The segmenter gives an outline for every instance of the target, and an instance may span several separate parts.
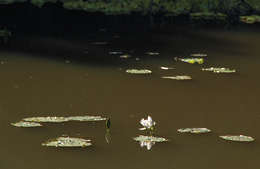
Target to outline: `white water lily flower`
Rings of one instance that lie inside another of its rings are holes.
[[[145,147],[146,145],[147,150],[150,150],[155,143],[156,142],[150,141],[140,141],[140,145],[141,147]]]
[[[153,130],[153,129],[156,124],[156,122],[152,120],[151,116],[148,116],[147,119],[143,119],[145,118],[141,119],[140,124],[143,125],[144,128],[140,128],[140,130]]]

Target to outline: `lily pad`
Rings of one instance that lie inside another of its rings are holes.
[[[207,57],[207,54],[199,53],[195,53],[190,55],[193,57]]]
[[[254,141],[254,138],[250,136],[238,135],[228,135],[224,136],[219,136],[220,138],[231,141],[242,142],[250,142]]]
[[[250,24],[254,24],[255,23],[260,22],[260,16],[258,15],[253,15],[249,16],[240,16],[240,21],[244,23]]]
[[[168,140],[162,137],[158,137],[150,136],[139,135],[138,137],[132,138],[136,141],[141,141],[139,142],[144,141],[159,142],[164,142],[168,141]]]
[[[21,121],[16,123],[12,123],[10,124],[16,127],[29,127],[27,128],[32,127],[38,127],[43,126],[39,123],[33,122],[29,122]]]
[[[111,55],[116,55],[123,54],[123,52],[119,51],[113,51],[108,53]]]
[[[207,133],[211,132],[211,130],[206,128],[181,128],[177,130],[178,132],[183,133],[190,133],[194,134]]]
[[[59,137],[53,140],[48,141],[44,143],[42,143],[42,146],[53,147],[85,147],[93,145],[89,142],[92,140],[88,140],[80,138],[64,137]]]
[[[34,117],[26,118],[22,119],[25,121],[32,122],[52,122],[56,123],[61,122],[66,122],[70,120],[64,117],[54,117],[56,116],[52,117],[48,116],[49,117]]]
[[[185,76],[163,76],[160,78],[167,79],[180,80],[189,80],[193,79],[189,76],[183,75]]]
[[[124,55],[120,55],[119,57],[123,59],[126,59],[131,57],[131,55],[126,54]]]
[[[175,69],[176,68],[168,67],[161,66],[160,69],[165,70]]]
[[[159,55],[161,53],[157,52],[146,52],[145,54],[153,56],[155,55]]]
[[[202,58],[180,58],[179,60],[186,63],[195,64],[193,63],[203,64],[204,63],[204,59]]]
[[[67,117],[65,118],[69,121],[103,121],[107,119],[108,118],[106,118],[99,116],[69,116],[71,117]]]
[[[208,68],[202,68],[202,71],[210,71],[214,73],[234,73],[237,71],[235,69],[223,68],[217,68],[212,67]]]
[[[153,72],[151,70],[145,69],[130,69],[126,70],[127,73],[134,74],[150,74]]]

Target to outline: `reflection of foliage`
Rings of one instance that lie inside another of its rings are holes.
[[[28,0],[33,4],[41,8],[45,3],[50,2],[52,3],[61,2],[63,3],[64,8],[78,10],[83,10],[91,12],[102,12],[106,14],[112,15],[125,14],[129,14],[133,12],[143,13],[144,15],[151,14],[159,13],[167,15],[175,15],[193,13],[223,13],[228,14],[232,13],[237,14],[246,14],[251,11],[260,11],[260,0]],[[24,2],[27,0],[0,0],[0,3],[5,4],[9,4],[15,2]]]

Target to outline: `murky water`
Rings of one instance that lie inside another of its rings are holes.
[[[0,123],[1,139],[0,168],[5,169],[88,169],[142,169],[146,168],[153,169],[217,169],[221,168],[230,169],[252,169],[259,168],[260,140],[260,110],[259,106],[260,94],[259,66],[260,60],[260,31],[248,30],[225,31],[213,30],[178,31],[171,33],[160,33],[137,35],[121,34],[119,39],[111,36],[86,37],[87,40],[78,41],[74,39],[66,40],[51,38],[26,38],[11,42],[13,46],[19,46],[12,50],[0,50],[0,64],[0,108],[1,114]],[[70,122],[62,124],[48,124],[41,128],[16,128],[9,124],[25,117],[38,116],[68,116],[85,114],[111,117],[111,142],[107,145],[105,137],[106,132],[104,122]],[[150,114],[157,123],[155,135],[170,139],[169,143],[156,143],[149,152],[131,138],[145,133],[138,130],[140,119]],[[92,139],[94,146],[83,149],[67,149],[42,147],[41,142],[63,135]],[[173,58],[200,52],[209,54],[204,65],[175,62]],[[257,141],[251,143],[233,143],[222,140],[217,136],[226,134],[241,134],[253,136]],[[183,127],[206,127],[212,130],[210,134],[201,135],[179,134],[176,130]],[[200,68],[212,66],[228,67],[238,70],[236,74],[215,74],[208,72],[202,72]],[[127,68],[146,68],[153,71],[153,75],[132,75],[124,73]],[[163,76],[173,76],[176,75],[192,75],[193,81],[177,81],[159,78]],[[107,52],[121,50],[133,56],[128,59],[121,59],[115,55],[111,56]],[[148,51],[160,52],[160,56],[150,56],[143,54]],[[108,41],[109,45],[90,45],[96,41]],[[174,70],[160,70],[160,66],[174,67]]]

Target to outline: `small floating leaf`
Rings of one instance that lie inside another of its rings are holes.
[[[177,130],[178,132],[183,133],[193,133],[193,134],[208,133],[212,131],[206,128],[181,128]]]
[[[224,136],[219,136],[220,138],[231,141],[244,142],[250,142],[254,141],[254,138],[249,136],[239,135],[238,136],[234,135],[228,135]]]
[[[66,122],[70,120],[64,117],[54,117],[56,116],[52,117],[48,116],[49,117],[34,117],[26,118],[22,119],[25,121],[32,122],[56,122],[54,123],[61,122]]]
[[[207,54],[199,53],[193,53],[195,54],[191,54],[190,56],[195,57],[207,57]]]
[[[33,122],[29,122],[22,121],[15,123],[11,123],[11,125],[18,127],[29,127],[27,128],[32,127],[38,127],[43,126],[39,123]]]
[[[107,45],[109,43],[107,42],[94,42],[91,44],[96,45]]]
[[[93,145],[89,142],[92,140],[88,140],[80,138],[64,137],[59,137],[53,140],[48,141],[44,143],[42,143],[42,146],[55,147],[85,147]]]
[[[202,58],[180,58],[179,60],[183,62],[189,63],[192,64],[196,63],[201,64],[205,63],[204,62],[204,59]]]
[[[175,68],[169,67],[167,67],[161,66],[160,69],[164,70],[168,70],[173,69]]]
[[[136,141],[145,141],[160,142],[164,142],[168,141],[168,140],[162,137],[158,137],[150,136],[139,135],[138,137],[132,138]]]
[[[126,70],[127,73],[134,74],[150,74],[153,72],[151,70],[145,69],[138,69],[140,70],[136,69],[130,69]]]
[[[120,55],[119,57],[123,59],[126,59],[131,57],[131,55],[126,54],[124,55]]]
[[[111,55],[116,55],[123,54],[123,52],[119,51],[113,51],[108,53]]]
[[[134,140],[139,142],[141,147],[147,147],[147,150],[150,150],[155,143],[158,142],[165,142],[169,140],[166,139],[161,137],[147,136],[140,135],[140,136],[133,138]]]
[[[235,69],[223,68],[217,68],[212,67],[208,68],[202,68],[202,71],[210,71],[214,73],[234,73],[237,71]]]
[[[154,55],[159,55],[161,53],[155,52],[146,52],[145,54],[153,56]]]
[[[108,118],[106,118],[99,116],[89,116],[85,115],[87,116],[74,116],[66,117],[65,119],[69,121],[103,121],[107,119]]]
[[[160,78],[167,79],[180,80],[189,80],[193,79],[189,76],[183,75],[185,76],[164,76]]]

